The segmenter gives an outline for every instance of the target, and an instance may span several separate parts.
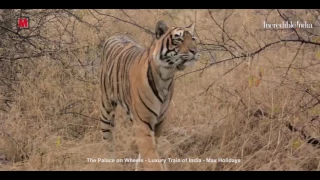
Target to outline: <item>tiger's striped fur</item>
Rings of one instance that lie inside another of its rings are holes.
[[[174,85],[174,75],[177,71],[193,65],[198,58],[198,53],[193,34],[194,30],[194,23],[187,28],[173,27],[168,27],[163,21],[159,21],[156,26],[155,32],[156,36],[155,40],[149,48],[145,49],[133,40],[126,36],[114,36],[106,40],[102,52],[100,86],[101,84],[101,108],[100,112],[101,128],[104,139],[112,139],[112,128],[114,127],[115,111],[117,105],[121,105],[126,111],[135,128],[134,132],[139,153],[139,157],[145,160],[149,159],[159,159],[156,149],[157,138],[160,136],[161,130],[164,123],[173,93]],[[142,164],[145,170],[163,170],[164,166],[160,163],[149,163],[145,161]]]

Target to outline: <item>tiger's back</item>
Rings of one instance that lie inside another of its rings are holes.
[[[102,96],[102,111],[104,111],[110,102],[112,106],[116,106],[119,102],[128,113],[129,109],[129,104],[131,103],[130,92],[130,74],[129,70],[134,61],[137,61],[139,56],[141,56],[144,51],[144,49],[132,39],[126,36],[114,36],[108,39],[107,39],[103,47],[102,55],[101,68],[101,78],[100,80]],[[108,118],[104,117],[100,117],[107,121]],[[105,116],[106,114],[101,113]]]

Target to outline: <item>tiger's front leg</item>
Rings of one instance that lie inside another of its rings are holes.
[[[157,147],[155,138],[155,134],[152,127],[148,125],[150,123],[146,123],[142,120],[138,119],[134,122],[135,136],[136,140],[136,144],[138,148],[140,158],[143,159],[142,165],[144,170],[147,171],[161,171],[165,170],[161,162],[151,162],[149,161],[155,160],[159,160],[160,158],[157,151]]]

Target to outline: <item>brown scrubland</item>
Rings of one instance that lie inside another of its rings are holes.
[[[259,170],[290,171],[294,170],[315,171],[320,170],[320,151],[319,147],[320,129],[320,10],[260,10],[246,9],[234,10],[230,9],[200,10],[119,10],[38,10],[1,10],[0,15],[0,104],[0,170],[16,171],[21,170],[81,170],[127,171],[134,170],[136,163],[116,162],[91,162],[87,159],[110,159],[137,158],[137,154],[131,146],[133,140],[131,126],[122,107],[117,108],[114,144],[102,140],[99,117],[99,70],[101,49],[104,39],[116,34],[124,34],[132,37],[144,47],[148,47],[153,39],[155,25],[158,20],[164,20],[169,26],[186,26],[195,21],[198,47],[201,51],[201,57],[194,67],[177,73],[175,91],[167,120],[159,144],[159,153],[162,158],[181,160],[187,158],[187,162],[166,162],[169,170],[200,171],[254,171]],[[289,28],[264,28],[264,23],[281,24],[287,21],[312,24],[312,28],[305,27]],[[18,30],[16,26],[16,18],[22,14],[29,17],[30,28]],[[207,158],[216,159],[218,162],[207,162]],[[190,159],[197,160],[202,162],[191,162]]]

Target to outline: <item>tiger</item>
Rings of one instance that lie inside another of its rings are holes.
[[[168,26],[162,19],[156,22],[155,31],[155,37],[149,48],[144,48],[131,37],[124,35],[114,35],[106,39],[103,45],[101,60],[100,81],[101,98],[100,109],[100,116],[102,136],[104,140],[113,140],[113,129],[115,125],[115,109],[119,105],[124,109],[127,114],[128,119],[132,122],[135,144],[139,152],[138,159],[143,159],[141,165],[145,171],[163,171],[168,168],[160,162],[149,162],[149,160],[155,159],[159,159],[159,155],[157,151],[157,143],[161,133],[174,92],[175,76],[176,72],[185,70],[185,68],[192,67],[198,59],[199,55],[195,35],[194,37],[195,22],[186,27]]]

